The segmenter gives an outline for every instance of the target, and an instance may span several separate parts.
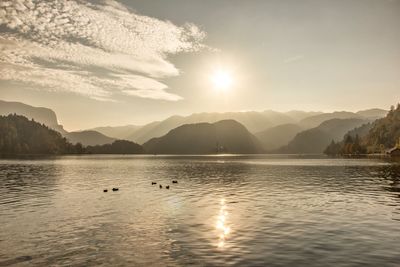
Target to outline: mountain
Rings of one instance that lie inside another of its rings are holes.
[[[143,145],[147,153],[155,154],[214,154],[218,152],[227,153],[250,154],[263,152],[261,145],[255,136],[250,133],[243,125],[236,121],[232,120],[224,120],[213,123],[208,123],[186,124],[178,127],[170,131],[165,135],[161,137],[151,139]]]
[[[351,119],[355,118],[360,119],[364,118],[364,117],[356,113],[343,111],[338,111],[340,112],[325,113],[309,117],[304,119],[300,121],[300,125],[304,128],[312,128],[316,127],[325,121],[327,121],[333,119]]]
[[[260,132],[254,134],[259,139],[262,144],[264,149],[268,151],[268,150],[272,150],[276,149],[285,145],[295,137],[297,133],[301,132],[303,129],[302,127],[296,124],[284,124],[275,126]]]
[[[360,119],[375,120],[384,117],[387,113],[387,111],[380,109],[369,109],[360,111],[354,113],[353,112],[341,111],[329,113],[325,113],[313,116],[308,117],[300,121],[300,125],[305,128],[311,128],[315,127],[319,125],[323,122],[332,119],[350,119],[355,118]]]
[[[388,110],[379,109],[377,108],[373,108],[375,109],[370,109],[359,111],[358,110],[357,114],[369,119],[377,119],[382,118],[386,116],[388,112]]]
[[[47,108],[31,106],[23,103],[17,102],[9,102],[0,100],[0,115],[17,114],[28,118],[29,119],[33,119],[37,122],[44,124],[50,128],[59,132],[71,142],[74,143],[80,143],[83,145],[100,145],[108,143],[112,143],[115,139],[104,135],[98,132],[94,131],[68,132],[62,128],[64,127],[58,124],[56,113],[52,110]]]
[[[396,108],[392,107],[385,117],[374,121],[373,123],[365,124],[348,132],[345,136],[342,141],[336,143],[332,142],[327,147],[324,152],[329,155],[349,155],[371,153],[384,153],[389,149],[393,148],[396,146],[400,148],[400,104],[398,104]]]
[[[297,120],[284,113],[268,110],[266,111],[258,112],[254,111],[240,112],[212,113],[197,113],[187,116],[173,116],[166,119],[166,120],[155,122],[145,125],[127,137],[126,139],[140,143],[144,143],[152,138],[163,136],[171,130],[182,125],[187,124],[204,123],[202,122],[212,123],[223,120],[234,120],[244,125],[252,133],[261,131],[281,124],[290,123],[296,123]]]
[[[153,122],[145,125],[140,128],[126,138],[128,140],[129,140],[142,144],[152,138],[161,136],[165,134],[172,129],[184,124],[184,117],[180,116],[173,116],[166,119],[167,120]]]
[[[98,127],[90,130],[95,131],[107,136],[110,137],[117,139],[126,139],[131,135],[137,130],[141,128],[141,126],[131,125],[127,125],[123,126],[114,126]]]
[[[354,138],[357,136],[363,138],[361,137],[365,137],[374,126],[375,124],[375,122],[370,122],[362,125],[353,129],[346,133],[346,135],[348,135]]]
[[[44,124],[49,127],[63,134],[66,133],[62,126],[58,124],[57,116],[53,110],[47,108],[41,107],[34,107],[23,103],[17,102],[11,102],[0,100],[0,115],[5,116],[11,114],[17,114],[28,118],[29,119],[33,119],[38,122]]]
[[[72,143],[80,143],[85,146],[89,146],[109,144],[115,141],[115,139],[104,135],[98,132],[94,131],[91,131],[87,130],[89,131],[71,132],[64,134],[65,137]]]
[[[385,117],[375,121],[372,128],[370,129],[368,133],[361,142],[367,148],[368,152],[381,152],[381,149],[389,149],[393,147],[400,142],[400,104],[398,104],[396,108],[392,107]]]
[[[49,128],[42,124],[29,119],[23,116],[11,114],[7,116],[0,116],[0,154],[5,155],[28,154],[55,154],[76,153],[76,147],[71,144],[58,132]]]
[[[326,121],[322,123],[317,127],[306,130],[301,132],[297,134],[293,140],[288,143],[288,145],[281,148],[276,151],[282,153],[322,153],[332,140],[336,141],[341,140],[346,133],[350,130],[370,121],[363,119],[353,119],[333,119]]]
[[[288,124],[296,124],[305,129],[316,127],[321,123],[326,120],[337,118],[364,118],[364,115],[375,116],[382,113],[382,110],[375,109],[371,110],[361,111],[360,114],[349,112],[338,112],[330,113],[314,112],[298,111],[280,112],[268,110],[258,112],[254,111],[215,113],[195,113],[188,116],[172,116],[164,120],[152,122],[141,127],[133,127],[132,129],[122,126],[121,129],[126,130],[123,135],[117,135],[113,131],[119,131],[118,127],[96,128],[93,130],[99,130],[104,134],[110,136],[130,140],[142,144],[151,139],[151,138],[163,136],[171,130],[185,124],[192,124],[205,122],[212,123],[222,120],[226,120],[230,119],[235,120],[242,124],[252,133],[257,133],[279,125]]]
[[[0,116],[0,155],[15,155],[38,154],[48,155],[59,154],[80,154],[84,153],[97,154],[139,154],[144,153],[143,147],[130,141],[120,140],[115,141],[111,144],[84,147],[80,144],[73,145],[64,137],[58,132],[42,124],[19,115],[11,114],[7,116]]]
[[[293,110],[291,111],[285,112],[286,115],[290,117],[294,120],[298,122],[304,119],[309,117],[318,115],[323,114],[323,112],[305,111]]]

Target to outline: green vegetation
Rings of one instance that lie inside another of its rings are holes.
[[[119,140],[115,141],[111,144],[84,147],[80,142],[74,145],[59,133],[51,129],[45,125],[26,118],[26,117],[14,114],[6,116],[0,116],[0,155],[15,155],[38,154],[48,155],[67,154],[83,154],[87,153],[96,154],[135,154],[144,153],[143,148],[139,145],[129,141]]]
[[[382,153],[391,148],[395,147],[400,137],[400,104],[398,104],[396,108],[392,106],[386,117],[379,119],[372,123],[361,126],[347,133],[342,141],[336,143],[332,141],[330,145],[325,149],[324,153],[330,155],[353,155],[371,153]]]
[[[73,145],[66,140],[61,134],[49,128],[43,124],[38,123],[33,120],[28,120],[25,116],[14,115],[0,116],[0,154],[57,154],[76,153],[80,153],[80,145]]]
[[[352,118],[350,119],[331,119],[323,122],[318,126],[314,128],[308,129],[297,134],[286,146],[282,147],[275,152],[280,153],[291,153],[298,154],[302,153],[311,154],[319,154],[324,152],[324,150],[329,144],[332,140],[337,141],[341,140],[346,133],[350,130],[367,122],[367,120],[363,119]]]

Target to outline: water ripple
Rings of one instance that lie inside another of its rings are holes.
[[[397,248],[400,237],[400,168],[398,164],[375,159],[336,159],[284,156],[236,156],[76,156],[22,160],[0,160],[0,266],[51,266],[161,266],[398,266],[400,255]],[[114,187],[119,187],[120,191],[110,191]],[[103,194],[105,188],[110,190]]]

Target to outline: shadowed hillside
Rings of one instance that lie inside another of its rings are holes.
[[[116,127],[111,126],[99,127],[91,129],[93,131],[95,131],[112,138],[119,139],[126,139],[131,135],[137,130],[141,128],[141,126],[131,125],[127,125],[123,126],[114,126]]]
[[[70,132],[65,134],[65,136],[70,142],[75,143],[81,143],[82,145],[89,146],[108,144],[109,144],[115,141],[115,139],[104,135],[96,131],[83,131],[81,132]]]
[[[325,121],[327,121],[333,119],[352,119],[356,118],[359,119],[363,119],[364,117],[356,113],[343,111],[338,112],[326,113],[313,116],[306,118],[300,121],[300,125],[306,129],[309,128],[313,128],[318,126]]]
[[[212,124],[208,123],[189,124],[181,126],[172,130],[167,134],[159,138],[154,138],[144,144],[145,152],[156,154],[204,154],[227,153],[241,153],[245,154],[258,153],[262,152],[261,145],[255,136],[254,136],[241,124],[233,120],[224,120]]]
[[[389,149],[393,149],[396,145],[400,147],[400,105],[399,103],[395,109],[394,105],[385,117],[377,120],[372,123],[363,125],[348,132],[342,141],[336,143],[334,142],[330,143],[330,145],[326,147],[325,153],[330,155],[347,154],[381,153],[385,153]]]
[[[100,145],[110,143],[116,140],[104,135],[98,132],[94,131],[68,132],[64,130],[62,125],[59,125],[56,114],[53,110],[46,108],[38,107],[34,107],[23,103],[15,102],[9,102],[0,100],[0,115],[17,114],[28,118],[29,119],[33,119],[38,122],[44,124],[50,128],[55,130],[60,133],[65,137],[72,143],[80,143],[83,145]]]
[[[287,146],[281,148],[276,152],[285,153],[322,153],[332,140],[341,140],[346,133],[350,130],[363,124],[368,122],[367,120],[359,119],[332,119],[322,123],[317,127],[310,129],[304,131],[297,134],[293,140],[289,142]]]
[[[285,145],[295,137],[297,133],[301,132],[304,129],[298,125],[294,124],[282,124],[284,125],[279,125],[257,133],[255,135],[260,141],[262,144],[264,149],[268,151],[269,150],[273,150]]]
[[[75,147],[70,143],[59,133],[51,129],[44,125],[19,115],[10,115],[6,116],[0,116],[0,154],[5,155],[32,154],[57,154],[74,153],[77,151],[81,151],[81,146]]]
[[[33,119],[38,122],[44,124],[53,129],[63,134],[66,133],[62,126],[58,124],[56,113],[52,110],[47,108],[39,107],[34,107],[23,103],[17,102],[11,102],[0,100],[0,115],[5,116],[11,114],[17,114],[28,118],[29,119]]]
[[[223,120],[234,120],[244,125],[251,133],[259,132],[278,125],[290,123],[296,123],[305,117],[320,114],[317,112],[310,112],[294,111],[283,113],[270,110],[259,112],[254,111],[240,112],[212,113],[197,113],[187,116],[173,116],[161,121],[155,122],[145,125],[139,129],[135,130],[132,134],[127,137],[127,139],[140,143],[144,143],[152,138],[163,136],[171,130],[184,124],[205,123],[203,122],[212,123]]]

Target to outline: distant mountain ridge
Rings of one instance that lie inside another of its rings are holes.
[[[321,154],[329,144],[332,140],[335,141],[341,140],[346,133],[351,130],[364,124],[369,122],[369,120],[363,119],[353,118],[348,119],[333,119],[325,121],[318,126],[301,132],[296,135],[287,145],[275,151],[279,153],[308,154]]]
[[[262,143],[265,150],[268,151],[277,149],[285,145],[290,141],[300,132],[305,129],[300,126],[296,124],[284,124],[269,128],[260,132],[254,134],[260,141]]]
[[[353,129],[347,132],[343,139],[338,142],[331,142],[324,151],[325,154],[332,155],[357,155],[373,153],[383,154],[395,150],[400,149],[400,102],[395,109],[393,105],[385,117],[376,120],[372,122]]]
[[[344,111],[328,113],[299,111],[277,112],[272,110],[216,113],[196,113],[186,116],[172,116],[164,120],[152,122],[142,126],[131,125],[112,127],[98,127],[90,130],[75,132],[67,132],[58,123],[56,114],[51,109],[35,107],[17,102],[0,101],[0,114],[5,115],[12,113],[26,116],[46,125],[58,131],[70,141],[74,143],[79,142],[86,146],[90,146],[109,144],[118,139],[126,139],[141,144],[147,143],[150,139],[164,136],[172,130],[183,125],[192,124],[207,123],[211,124],[220,121],[229,120],[233,120],[239,123],[246,128],[251,133],[256,135],[265,150],[272,151],[282,147],[280,151],[293,151],[293,149],[287,150],[291,145],[301,142],[301,138],[305,138],[310,137],[309,144],[313,142],[322,144],[336,132],[335,128],[331,129],[332,133],[327,133],[327,129],[319,128],[325,122],[334,119],[354,119],[372,121],[383,116],[388,111],[380,109],[373,109],[363,110],[356,112],[348,112]],[[314,151],[320,151],[319,145],[317,145],[318,149],[314,149]],[[308,133],[306,130],[317,128]],[[339,130],[341,126],[337,125],[337,130],[342,134]],[[299,149],[300,154],[305,149]],[[298,134],[302,136],[299,140]],[[287,144],[286,150],[284,148]]]
[[[245,126],[250,132],[254,133],[262,131],[268,128],[288,123],[298,123],[298,121],[308,116],[313,116],[321,113],[319,112],[291,111],[286,113],[284,112],[278,112],[269,110],[258,112],[254,111],[238,112],[212,113],[195,113],[188,116],[172,116],[162,121],[153,122],[143,126],[131,134],[127,139],[139,143],[143,143],[155,137],[159,137],[166,134],[171,130],[182,125],[187,124],[201,123],[204,122],[212,123],[223,120],[234,120]]]
[[[11,102],[0,100],[0,115],[5,116],[12,114],[17,114],[28,118],[29,119],[33,119],[38,122],[44,124],[49,127],[63,134],[66,133],[61,124],[59,125],[56,114],[54,111],[48,108],[40,107],[35,107],[19,102]]]
[[[17,102],[9,102],[0,100],[0,115],[6,116],[10,114],[17,114],[25,117],[29,119],[33,119],[37,122],[44,124],[48,127],[58,132],[68,139],[72,143],[80,143],[83,145],[101,145],[111,143],[116,140],[104,135],[98,132],[93,131],[68,132],[62,127],[64,126],[58,124],[56,113],[52,110],[47,108],[31,106],[23,103]]]
[[[172,130],[162,137],[154,138],[143,144],[146,152],[154,154],[208,154],[223,153],[250,154],[261,153],[263,150],[261,145],[255,136],[250,133],[243,125],[236,121],[232,120],[223,120],[213,123],[208,123],[186,124],[178,127]]]
[[[90,129],[91,131],[95,131],[101,133],[106,136],[117,139],[126,139],[134,132],[142,127],[143,126],[131,125],[126,125],[122,126],[112,126],[98,127]]]
[[[186,116],[181,116],[175,115],[161,121],[155,121],[138,128],[132,129],[132,133],[126,136],[126,139],[142,144],[151,139],[151,138],[163,136],[171,130],[182,125],[187,124],[199,123],[206,122],[211,123],[222,120],[233,119],[244,125],[249,131],[255,134],[280,125],[287,124],[296,124],[302,128],[307,129],[315,127],[324,121],[336,118],[344,118],[375,119],[380,116],[384,116],[387,111],[379,109],[363,110],[358,113],[350,112],[336,112],[328,113],[299,111],[279,112],[268,110],[259,112],[255,111],[237,112],[213,113],[196,113]],[[99,128],[95,128],[106,135],[108,133]]]
[[[24,116],[10,114],[5,116],[1,115],[0,118],[0,155],[11,155],[34,154],[58,154],[75,153],[76,147],[70,143],[58,132],[41,123],[31,120]]]
[[[103,134],[96,131],[80,131],[76,132],[69,132],[63,135],[72,143],[80,143],[86,146],[91,146],[109,144],[113,143],[116,139],[103,135]]]

